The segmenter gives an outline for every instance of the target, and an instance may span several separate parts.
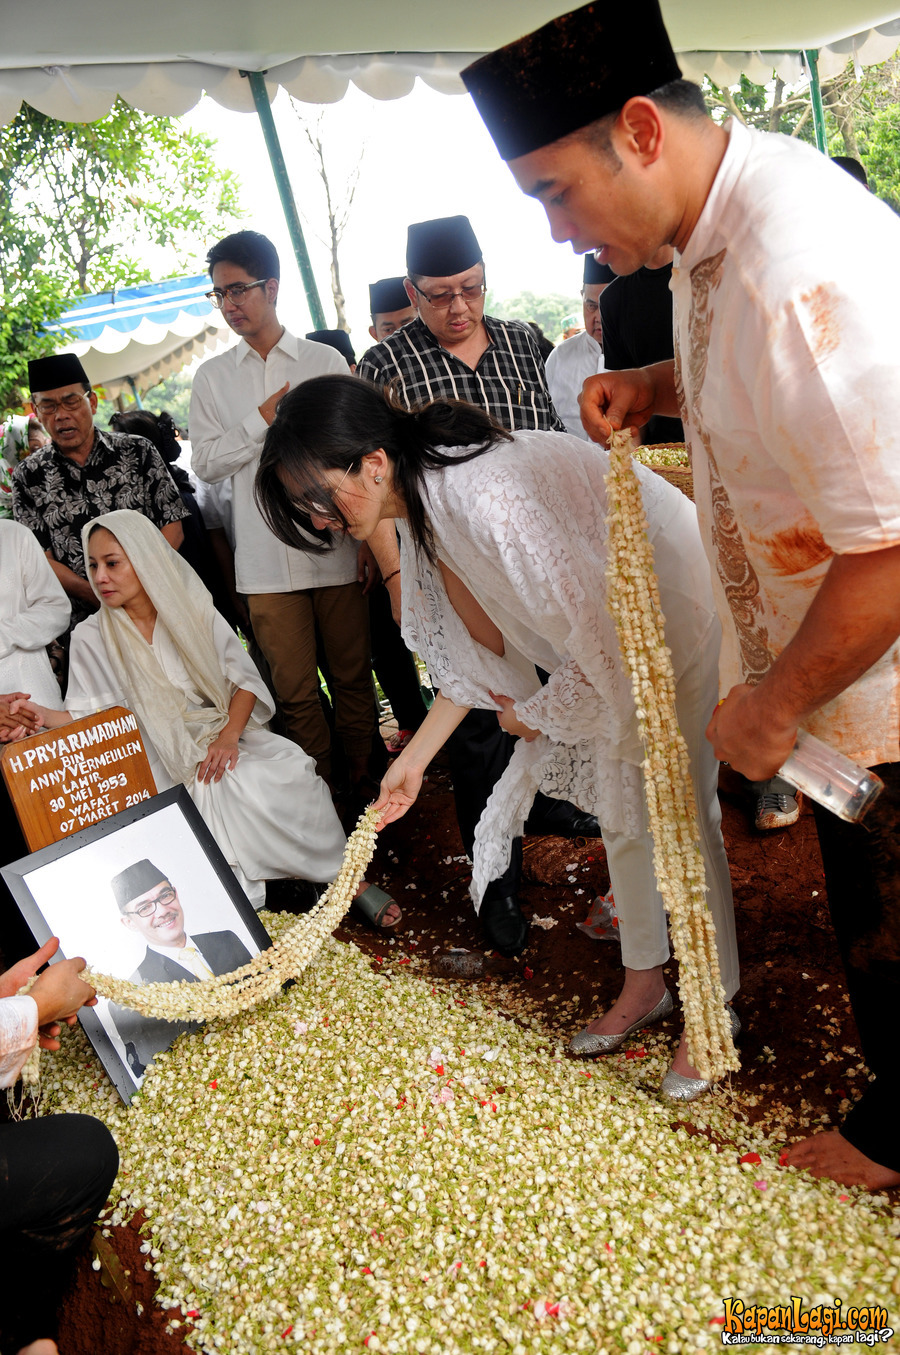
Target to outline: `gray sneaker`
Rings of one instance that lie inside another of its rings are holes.
[[[799,816],[801,795],[796,791],[792,794],[768,792],[758,795],[755,804],[755,829],[764,831],[785,828],[795,823]]]

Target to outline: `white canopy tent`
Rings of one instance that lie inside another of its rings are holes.
[[[227,108],[259,113],[315,328],[326,324],[269,105],[280,87],[305,103],[340,101],[351,82],[375,99],[397,99],[410,92],[417,78],[444,93],[464,93],[458,72],[477,55],[516,38],[572,7],[576,0],[454,0],[393,0],[379,7],[368,0],[333,0],[329,6],[305,0],[157,0],[149,15],[144,0],[118,0],[113,11],[91,0],[0,0],[4,34],[0,61],[0,125],[13,119],[22,101],[58,120],[84,122],[105,116],[118,94],[142,112],[178,116],[194,106],[204,92]],[[742,72],[762,83],[775,71],[789,84],[810,73],[819,146],[824,147],[824,123],[817,80],[840,72],[851,57],[859,66],[886,59],[900,46],[900,0],[676,0],[662,0],[664,18],[685,75],[698,81],[707,73],[719,84],[735,83]]]
[[[301,0],[264,0],[257,6],[242,0],[157,0],[150,16],[143,0],[118,0],[114,10],[90,0],[3,0],[3,49],[0,53],[0,122],[12,119],[23,99],[50,116],[67,121],[89,121],[105,115],[117,93],[143,112],[178,115],[193,107],[203,91],[228,108],[253,111],[253,92],[240,71],[264,72],[270,98],[280,86],[304,102],[327,103],[342,99],[350,81],[375,99],[396,99],[409,92],[417,77],[446,94],[464,92],[457,72],[476,55],[509,41],[573,6],[549,0],[459,0],[451,6],[435,0],[393,0],[385,7],[362,0],[335,0],[328,6]],[[887,58],[900,44],[898,0],[715,0],[662,0],[665,20],[686,74],[696,79],[706,73],[725,84],[743,73],[767,80],[774,66],[787,81],[801,77],[800,51],[816,50],[824,78],[843,68],[849,56],[866,65]]]

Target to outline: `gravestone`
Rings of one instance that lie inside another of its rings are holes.
[[[113,815],[157,793],[134,713],[121,706],[111,706],[64,726],[6,745],[0,760],[0,768],[30,852],[34,852]]]

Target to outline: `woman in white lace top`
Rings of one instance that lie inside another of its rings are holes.
[[[395,519],[400,527],[404,638],[425,660],[440,694],[421,729],[387,773],[382,788],[383,824],[401,816],[414,801],[430,760],[471,706],[494,709],[502,726],[520,740],[477,828],[472,889],[477,907],[486,883],[502,869],[536,790],[573,801],[600,818],[619,919],[626,982],[616,1003],[573,1041],[574,1053],[606,1053],[673,1008],[661,970],[669,955],[664,908],[656,886],[643,803],[641,749],[633,700],[606,601],[606,452],[566,434],[531,431],[509,434],[472,406],[441,401],[414,412],[395,407],[388,396],[358,379],[333,376],[305,382],[283,398],[267,437],[257,482],[257,496],[272,528],[288,545],[302,546],[299,525],[312,523],[327,550],[326,526],[366,540],[385,519]],[[693,505],[658,476],[639,467],[676,679],[679,721],[690,752],[708,886],[726,999],[739,988],[731,890],[716,794],[718,767],[703,733],[717,698],[718,624]],[[682,1046],[672,1066],[676,1074],[705,1090]],[[550,673],[546,686],[539,685],[535,664]]]

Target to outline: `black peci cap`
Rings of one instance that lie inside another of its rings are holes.
[[[408,309],[412,304],[405,290],[403,277],[393,277],[382,279],[369,285],[370,310],[374,322],[376,314],[383,314]]]
[[[126,905],[134,899],[148,892],[160,884],[168,881],[167,875],[147,859],[142,859],[118,874],[111,881],[112,889],[120,910],[124,911]]]
[[[348,333],[342,329],[324,329],[310,332],[305,335],[307,340],[332,347],[343,356],[350,366],[356,365],[356,358]]]
[[[80,383],[90,385],[90,381],[78,356],[71,351],[31,360],[28,365],[29,388],[31,392],[45,392]]]
[[[467,217],[460,215],[411,224],[408,229],[407,264],[408,274],[432,277],[449,277],[463,272],[482,261],[481,248]]]
[[[528,35],[475,61],[460,73],[503,159],[509,161],[552,143],[621,108],[632,97],[645,94],[682,77],[656,0],[636,0],[626,5],[608,1],[592,3],[561,16]]]

